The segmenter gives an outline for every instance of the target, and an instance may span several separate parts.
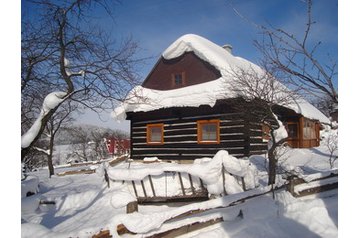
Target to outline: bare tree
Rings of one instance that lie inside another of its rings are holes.
[[[97,112],[107,108],[113,108],[115,103],[122,99],[130,88],[137,83],[137,77],[134,68],[141,60],[134,57],[138,47],[136,43],[130,38],[123,40],[120,44],[113,41],[110,36],[91,23],[91,10],[99,6],[104,8],[108,14],[116,0],[102,0],[91,1],[85,0],[61,1],[39,0],[28,0],[26,4],[30,4],[39,11],[40,15],[35,14],[28,18],[23,17],[22,28],[22,63],[21,86],[23,105],[31,105],[31,101],[36,99],[44,102],[37,118],[29,129],[23,132],[21,144],[22,150],[22,160],[29,153],[30,149],[40,137],[48,122],[64,101],[74,101]],[[39,99],[37,94],[39,90],[47,94],[44,98]],[[22,109],[23,115],[28,115],[32,113]],[[25,120],[28,125],[29,120]]]
[[[48,138],[47,164],[48,165],[49,173],[49,174],[50,179],[52,175],[54,175],[53,157],[55,137],[61,128],[74,121],[73,117],[71,117],[71,113],[77,109],[76,105],[71,105],[71,104],[70,100],[66,103],[61,105],[61,106],[56,112],[49,120],[46,126],[45,133]]]
[[[338,159],[337,150],[338,152],[338,132],[332,132],[325,137],[327,138],[323,138],[323,145],[325,145],[328,150],[329,154],[329,165],[332,170],[335,164],[335,163]]]
[[[68,130],[74,139],[75,142],[72,145],[73,150],[72,157],[77,157],[79,161],[83,161],[88,162],[88,161],[93,159],[92,157],[93,153],[91,153],[91,143],[92,145],[91,131],[81,126],[74,126],[69,129]]]
[[[313,98],[322,97],[330,98],[331,104],[338,104],[338,93],[334,84],[334,80],[337,76],[337,61],[331,58],[329,62],[320,61],[317,52],[322,42],[320,41],[316,42],[312,42],[311,38],[312,29],[315,23],[312,16],[312,10],[313,0],[307,0],[303,1],[307,6],[306,16],[306,22],[303,34],[300,36],[295,35],[283,29],[271,26],[267,27],[262,25],[258,26],[263,35],[262,41],[255,40],[254,44],[260,51],[263,55],[264,59],[268,64],[268,71],[273,72],[280,73],[280,80],[283,80],[294,88],[299,89],[313,96]]]
[[[268,183],[270,185],[274,185],[276,180],[277,163],[280,156],[279,149],[285,143],[287,136],[287,132],[279,118],[276,112],[277,109],[281,109],[289,104],[299,100],[299,96],[295,92],[290,90],[277,81],[276,77],[266,71],[259,68],[260,67],[252,65],[243,68],[233,67],[228,73],[230,76],[226,83],[229,92],[233,92],[236,97],[232,103],[235,111],[239,113],[240,118],[244,118],[246,122],[252,122],[261,124],[267,128],[270,136],[270,140],[268,144],[268,156],[269,164],[268,172],[269,176]]]

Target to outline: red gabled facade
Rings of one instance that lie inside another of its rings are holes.
[[[146,88],[160,90],[167,90],[199,84],[214,80],[221,77],[220,71],[208,63],[204,61],[198,57],[192,52],[188,52],[175,59],[167,60],[161,57],[143,83],[142,86]],[[179,77],[181,77],[181,85],[179,81],[180,81]]]

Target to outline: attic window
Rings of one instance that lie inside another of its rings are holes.
[[[197,121],[198,144],[219,144],[220,142],[220,120],[201,120]]]
[[[164,125],[162,124],[148,124],[147,127],[147,134],[146,138],[147,140],[147,144],[162,145],[164,142],[163,133],[163,129]]]
[[[270,127],[268,125],[264,124],[262,126],[262,141],[264,142],[268,142],[270,139],[271,138],[270,133]]]
[[[175,87],[181,87],[185,85],[185,73],[183,72],[179,73],[172,74],[172,86]]]

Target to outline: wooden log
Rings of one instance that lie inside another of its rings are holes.
[[[182,179],[181,174],[182,173],[178,172],[180,183],[183,195],[185,196],[185,194],[186,196],[185,191]]]
[[[128,203],[126,206],[126,212],[127,214],[135,212],[139,211],[138,210],[138,202],[136,201],[135,201]]]

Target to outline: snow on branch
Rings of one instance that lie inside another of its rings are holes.
[[[68,94],[64,92],[52,92],[45,97],[42,107],[41,111],[38,117],[31,127],[26,133],[22,135],[21,140],[21,147],[24,148],[28,147],[32,142],[38,134],[41,128],[42,123],[42,119],[50,112],[50,110],[55,108],[61,104],[65,99],[65,98]]]

